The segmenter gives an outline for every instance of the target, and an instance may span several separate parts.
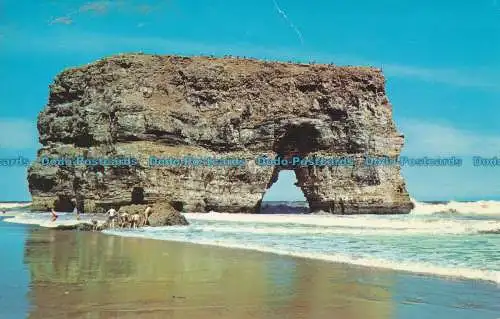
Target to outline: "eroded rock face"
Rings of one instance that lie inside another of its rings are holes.
[[[176,210],[169,204],[163,203],[158,203],[154,205],[153,204],[151,214],[148,219],[149,226],[169,226],[180,225],[185,226],[189,224],[185,217]]]
[[[147,226],[154,226],[152,227],[161,226],[188,225],[189,224],[185,217],[178,211],[168,203],[162,202],[158,202],[151,206],[151,212],[148,218]],[[133,204],[131,205],[126,205],[119,208],[119,213],[126,213],[130,216],[137,214],[144,216],[144,213],[148,205],[144,204]]]
[[[385,93],[384,79],[379,69],[274,63],[243,59],[225,58],[157,56],[131,54],[107,58],[83,67],[67,70],[58,75],[51,87],[48,105],[39,115],[38,126],[42,147],[37,156],[56,158],[79,156],[89,158],[132,157],[138,159],[138,165],[115,167],[50,167],[37,163],[30,168],[28,177],[34,208],[64,204],[73,197],[81,196],[85,211],[103,211],[113,206],[167,202],[178,210],[190,212],[258,212],[263,194],[276,180],[280,169],[294,169],[300,186],[312,210],[346,214],[355,213],[408,213],[412,207],[399,166],[364,167],[360,164],[365,156],[399,156],[403,143],[403,136],[398,134],[392,119],[392,110]],[[288,157],[292,155],[330,157],[351,156],[356,159],[355,167],[277,167],[256,165],[255,158],[262,155]],[[246,159],[246,165],[239,167],[172,167],[150,168],[147,159],[152,155],[157,157],[210,156]]]

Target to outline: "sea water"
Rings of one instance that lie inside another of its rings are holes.
[[[29,291],[30,276],[28,267],[24,263],[25,244],[27,235],[27,226],[16,224],[2,223],[3,218],[0,212],[0,243],[2,243],[0,251],[1,268],[0,275],[0,318],[24,318],[29,308],[29,303],[26,298]],[[11,204],[8,205],[14,207],[19,207]]]
[[[189,226],[149,228],[130,230],[109,230],[105,233],[123,236],[139,237],[204,244],[246,249],[372,267],[383,268],[456,278],[474,279],[487,281],[500,285],[500,202],[490,201],[468,202],[453,202],[437,204],[415,203],[415,209],[408,215],[334,215],[229,214],[213,212],[205,214],[184,214],[191,224]],[[5,221],[49,225],[50,215],[24,213]]]

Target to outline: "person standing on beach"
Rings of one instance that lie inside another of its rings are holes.
[[[119,227],[121,228],[125,228],[130,226],[130,217],[128,213],[126,212],[121,212],[123,213],[119,214]]]
[[[73,214],[75,214],[77,220],[81,219],[80,218],[80,215],[76,206],[75,207],[73,211]]]
[[[78,220],[80,219],[80,215],[78,209],[77,201],[76,199],[72,199],[72,203],[74,207],[73,212],[73,213],[76,217],[77,221]]]
[[[140,226],[145,226],[149,224],[149,217],[151,213],[152,208],[149,206],[148,205],[144,212],[144,216],[141,224],[143,224]]]
[[[56,221],[59,216],[57,214],[53,208],[52,207],[51,212],[52,217],[51,220],[52,222]]]
[[[141,217],[139,213],[137,212],[132,215],[131,229],[132,228],[136,228],[140,227],[142,223],[141,222]]]
[[[111,228],[114,228],[115,226],[115,220],[117,216],[117,211],[113,208],[112,208],[108,210],[106,214],[108,215],[108,220],[111,226]]]

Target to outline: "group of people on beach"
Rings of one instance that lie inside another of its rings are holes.
[[[116,228],[117,226],[120,228],[136,228],[145,226],[149,224],[149,218],[152,212],[152,208],[148,205],[142,214],[137,212],[133,214],[130,214],[126,212],[119,213],[113,208],[109,209],[106,213],[107,219],[107,223],[110,228]],[[51,212],[51,221],[54,222],[58,219],[59,216],[56,211],[52,207]],[[76,215],[76,219],[79,220],[80,218],[80,213],[75,205],[73,213]],[[97,224],[97,221],[93,221],[94,224]]]
[[[144,212],[141,214],[137,212],[131,215],[125,212],[119,213],[113,208],[109,209],[106,214],[108,217],[109,228],[116,228],[117,226],[120,228],[135,228],[142,227],[148,225],[149,221],[149,216],[151,215],[152,209],[150,206],[147,206]]]

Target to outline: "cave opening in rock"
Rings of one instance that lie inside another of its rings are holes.
[[[144,200],[144,189],[141,187],[134,187],[132,191],[131,198],[132,205],[133,204],[142,204]]]
[[[278,171],[276,181],[271,184],[266,191],[263,198],[260,209],[260,213],[265,214],[294,214],[309,213],[309,206],[305,196],[301,188],[297,186],[297,180],[296,173],[292,170],[283,169],[283,170]]]
[[[67,196],[61,195],[56,200],[54,204],[54,209],[59,212],[71,212],[74,210],[76,201],[71,196]]]
[[[303,123],[290,125],[284,127],[284,132],[280,138],[274,144],[273,148],[277,155],[277,157],[291,161],[294,156],[298,156],[303,158],[310,153],[321,149],[321,135],[317,128],[312,123]],[[281,169],[293,169],[292,164],[287,167],[281,167]]]
[[[185,203],[181,201],[172,201],[171,204],[173,208],[180,212],[184,211],[184,207]]]

